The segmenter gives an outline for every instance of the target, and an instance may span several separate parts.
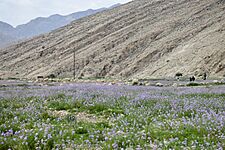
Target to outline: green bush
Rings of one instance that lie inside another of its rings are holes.
[[[176,77],[180,77],[184,75],[183,74],[179,72],[175,74]]]
[[[203,84],[192,82],[193,83],[189,83],[185,86],[199,86],[203,85]]]
[[[55,74],[51,74],[46,77],[52,79],[57,77],[56,76]]]

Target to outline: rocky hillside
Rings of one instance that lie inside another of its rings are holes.
[[[113,9],[87,17],[78,20],[64,27],[47,34],[37,37],[7,48],[0,51],[0,66],[1,76],[15,76],[20,77],[35,78],[39,75],[46,76],[50,74],[54,74],[60,77],[73,77],[73,57],[75,52],[75,62],[76,77],[100,77],[104,76],[149,78],[156,77],[173,77],[178,71],[186,75],[200,75],[206,72],[211,76],[219,77],[225,75],[225,0],[136,0],[129,3]]]

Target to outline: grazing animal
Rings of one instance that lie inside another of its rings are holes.
[[[195,77],[193,76],[191,77],[190,78],[191,83],[193,81],[195,81]]]
[[[37,76],[37,79],[43,79],[45,77],[41,76]]]
[[[205,72],[203,75],[203,80],[206,80],[207,78],[207,74]]]

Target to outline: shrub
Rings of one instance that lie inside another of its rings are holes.
[[[188,83],[187,86],[201,86],[203,84],[197,83]]]
[[[79,127],[75,130],[76,134],[87,134],[88,132],[86,128],[82,127]]]
[[[50,79],[55,78],[56,78],[56,75],[55,74],[51,74],[46,77],[48,78],[52,78]]]
[[[8,80],[19,80],[19,78],[13,77],[8,77]]]
[[[180,77],[184,75],[183,74],[179,72],[175,74],[176,77]]]
[[[43,79],[45,77],[43,76],[37,76],[37,79]]]

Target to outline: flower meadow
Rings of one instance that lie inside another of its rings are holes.
[[[113,85],[109,85],[97,83],[73,83],[67,84],[47,86],[26,85],[20,86],[4,86],[0,87],[0,150],[17,150],[35,149],[39,150],[62,149],[134,149],[136,150],[149,149],[216,149],[220,150],[225,149],[225,86],[197,87],[165,87],[143,86]]]

